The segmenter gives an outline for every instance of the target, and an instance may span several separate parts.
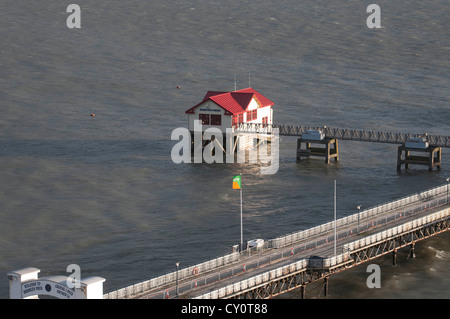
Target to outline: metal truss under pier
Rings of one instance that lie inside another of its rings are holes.
[[[430,172],[435,166],[439,171],[441,167],[441,148],[450,148],[450,136],[443,136],[431,135],[427,133],[419,134],[386,132],[365,130],[360,130],[341,128],[332,128],[325,126],[277,125],[264,125],[256,123],[241,123],[235,129],[235,133],[271,133],[276,132],[281,136],[298,136],[297,149],[296,157],[298,162],[303,157],[318,156],[325,157],[325,162],[329,165],[331,157],[339,162],[338,140],[344,140],[381,143],[398,144],[397,171],[401,172],[401,166],[404,165],[406,170],[410,164],[427,165]],[[308,131],[320,132],[321,135],[316,137],[314,141],[303,138],[303,134]],[[419,139],[424,143],[419,147],[406,147],[406,144],[409,139]],[[423,152],[428,153],[428,156],[411,155],[410,152]],[[310,144],[326,144],[325,149],[310,146]],[[306,145],[306,149],[300,149],[303,141]],[[332,144],[335,148],[329,148]]]
[[[271,298],[292,290],[300,288],[304,298],[307,285],[314,282],[320,283],[323,279],[326,295],[330,276],[391,252],[395,263],[398,249],[410,247],[413,256],[415,243],[419,241],[448,230],[450,215],[450,184],[446,184],[404,197],[394,201],[375,206],[345,217],[307,229],[302,230],[265,241],[263,247],[247,249],[241,252],[235,252],[193,265],[104,294],[104,299],[168,299],[176,297],[195,299],[266,298]]]
[[[357,265],[389,253],[393,252],[393,264],[397,264],[397,250],[410,246],[410,257],[415,257],[415,243],[422,240],[449,230],[450,226],[449,218],[445,218],[419,228],[411,230],[411,232],[402,234],[380,243],[369,246],[363,249],[357,250],[351,253],[354,261],[353,265]]]
[[[398,234],[383,241],[379,242],[349,251],[349,259],[331,267],[309,267],[302,269],[297,272],[287,274],[274,280],[239,292],[233,295],[227,296],[227,299],[268,299],[296,289],[300,289],[300,295],[302,299],[306,297],[306,288],[308,284],[323,280],[323,292],[326,297],[328,293],[328,282],[330,276],[337,273],[361,264],[392,252],[394,266],[397,262],[397,253],[399,249],[410,247],[410,257],[415,257],[415,243],[435,235],[440,234],[450,229],[450,223],[448,214],[445,218],[414,228],[409,231]],[[344,249],[349,246],[344,245]]]

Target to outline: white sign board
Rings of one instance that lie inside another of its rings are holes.
[[[6,273],[9,279],[10,293],[10,298],[13,299],[37,298],[34,296],[44,295],[51,296],[60,299],[103,299],[103,286],[104,278],[95,276],[86,278],[82,280],[74,282],[72,277],[60,276],[49,276],[38,278],[39,269],[32,267],[28,267]]]
[[[71,289],[66,286],[54,281],[41,279],[42,280],[38,280],[22,283],[22,298],[25,298],[37,295],[46,295],[61,299],[75,299],[83,298],[84,294],[76,293],[75,289]]]

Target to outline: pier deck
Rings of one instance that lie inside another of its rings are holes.
[[[308,283],[322,279],[327,282],[330,275],[388,253],[395,253],[399,249],[407,246],[414,247],[414,243],[449,229],[450,206],[448,200],[448,186],[444,185],[433,189],[416,194],[351,215],[325,224],[267,241],[262,249],[250,249],[187,268],[106,294],[104,298],[148,298],[152,299],[183,298],[212,299],[245,298],[270,298],[297,288],[305,288]]]
[[[415,133],[400,133],[369,130],[365,130],[341,128],[335,128],[324,126],[287,125],[280,125],[276,124],[270,125],[255,124],[249,123],[242,123],[234,131],[244,133],[248,132],[255,133],[259,132],[264,133],[271,132],[275,129],[278,129],[279,136],[296,136],[301,137],[304,132],[310,130],[314,131],[319,130],[328,138],[335,139],[367,142],[397,144],[404,144],[408,138],[425,138],[428,143],[437,147],[450,148],[450,136],[445,136],[433,135],[426,133],[417,134]]]
[[[235,127],[234,134],[238,135],[255,134],[267,135],[276,132],[280,136],[291,136],[298,137],[296,157],[298,162],[304,157],[308,158],[312,156],[325,157],[325,162],[329,165],[331,157],[339,162],[338,140],[343,140],[367,142],[395,144],[399,145],[397,157],[397,171],[400,171],[403,164],[406,170],[410,164],[428,166],[429,171],[432,171],[435,166],[439,171],[441,167],[441,148],[450,148],[450,136],[445,136],[431,135],[427,133],[418,134],[406,133],[398,133],[378,131],[348,129],[344,128],[332,128],[325,126],[320,127],[316,126],[288,125],[264,125],[256,123],[242,123]],[[412,140],[422,141],[424,146],[415,145],[412,147],[405,147]],[[315,140],[308,140],[309,132],[316,132]],[[426,156],[409,155],[412,152],[418,152],[425,153]],[[325,148],[310,147],[311,144],[321,145],[326,145]],[[301,148],[302,143],[307,145],[305,149]]]

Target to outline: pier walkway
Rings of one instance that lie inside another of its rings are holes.
[[[439,147],[450,148],[450,136],[445,136],[433,135],[426,133],[419,134],[407,133],[399,133],[369,130],[362,130],[342,128],[335,128],[324,126],[285,125],[281,125],[275,124],[271,125],[267,125],[256,123],[241,123],[235,130],[235,132],[250,133],[271,133],[275,128],[279,130],[279,136],[296,136],[301,137],[304,132],[308,130],[318,131],[319,129],[328,138],[333,139],[369,142],[399,144],[404,144],[408,138],[423,138],[431,145]]]
[[[324,280],[325,289],[330,275],[392,252],[395,263],[398,248],[410,247],[413,256],[415,242],[449,230],[450,210],[448,184],[415,194],[344,217],[331,222],[266,241],[263,247],[248,249],[185,268],[105,294],[105,299],[130,299],[139,298],[156,299],[181,298],[204,299],[219,299],[242,298],[261,299],[273,297],[300,287],[303,297],[307,284],[319,280]]]
[[[430,172],[436,167],[440,171],[441,163],[441,148],[450,148],[450,136],[431,135],[427,133],[418,134],[406,133],[399,133],[365,130],[360,130],[341,128],[333,128],[325,126],[277,125],[267,125],[255,123],[243,123],[238,125],[234,129],[234,134],[239,137],[254,133],[257,139],[269,138],[274,132],[278,132],[278,136],[293,136],[298,138],[296,155],[297,161],[313,156],[324,157],[328,165],[332,159],[339,162],[339,154],[338,141],[343,140],[367,142],[396,144],[398,145],[397,160],[397,171],[401,171],[402,166],[408,169],[410,164],[427,166]],[[302,143],[306,147],[302,149]]]

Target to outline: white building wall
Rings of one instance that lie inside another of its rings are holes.
[[[246,119],[247,114],[245,114],[244,121],[244,122],[253,123],[262,123],[262,119],[265,117],[269,118],[268,119],[268,123],[266,124],[272,124],[273,113],[272,112],[272,107],[270,106],[265,106],[267,107],[258,108],[257,111],[257,117],[256,119],[251,121],[247,121],[247,117]],[[248,111],[254,110],[256,108],[248,108]]]
[[[225,110],[221,107],[211,101],[207,101],[195,108],[193,114],[188,114],[188,125],[189,131],[194,131],[194,121],[199,119],[199,114],[217,115],[221,115],[221,125],[211,125],[211,118],[209,125],[202,125],[202,132],[209,128],[217,128],[221,130],[225,134],[227,128],[231,128],[232,126],[231,119],[231,115],[225,115]]]
[[[258,104],[254,98],[253,98],[250,103],[248,107],[247,106],[247,111],[253,110],[258,108],[259,105]]]
[[[257,121],[255,121],[253,122],[262,123],[262,118],[267,117],[268,119],[268,124],[272,124],[272,107],[270,106],[266,106],[268,107],[265,107],[258,109],[258,114]]]

